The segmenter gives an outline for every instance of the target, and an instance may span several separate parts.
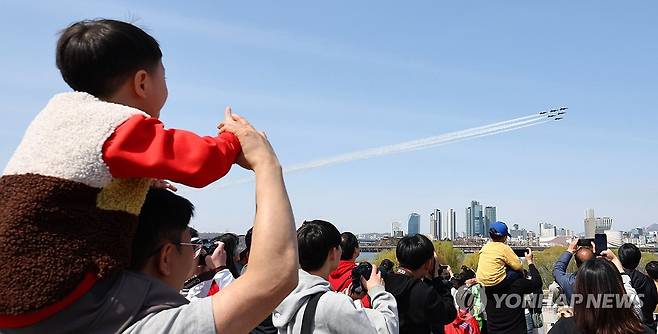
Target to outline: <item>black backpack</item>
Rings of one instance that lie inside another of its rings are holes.
[[[314,318],[316,313],[318,302],[320,298],[327,291],[323,291],[312,295],[307,303],[303,316],[302,325],[300,334],[313,334]]]

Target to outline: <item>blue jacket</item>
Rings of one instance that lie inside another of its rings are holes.
[[[552,274],[555,280],[563,291],[567,299],[567,302],[570,304],[575,283],[576,277],[575,273],[567,273],[566,271],[570,260],[573,254],[567,251],[565,251],[556,262],[554,266]]]

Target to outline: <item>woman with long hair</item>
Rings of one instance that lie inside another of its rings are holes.
[[[649,328],[645,327],[640,319],[640,310],[638,297],[630,282],[630,278],[624,271],[621,263],[615,254],[610,249],[601,253],[604,258],[592,259],[582,264],[577,273],[574,289],[573,305],[574,313],[573,317],[561,318],[549,332],[549,334],[573,333],[582,334],[636,334],[653,333]]]

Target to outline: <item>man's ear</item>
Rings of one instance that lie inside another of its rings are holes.
[[[426,261],[423,265],[423,269],[426,270],[427,273],[431,273],[433,264],[434,258],[430,258],[430,259]]]
[[[173,252],[177,252],[176,246],[170,243],[166,243],[162,248],[158,256],[157,269],[159,273],[163,276],[171,276],[173,267],[172,260]]]
[[[328,253],[328,260],[334,261],[337,257],[339,257],[338,253],[338,248],[336,247],[332,248],[331,248]]]
[[[148,94],[148,90],[150,89],[150,81],[148,73],[144,69],[137,71],[133,77],[133,90],[136,95],[141,98],[145,98]]]

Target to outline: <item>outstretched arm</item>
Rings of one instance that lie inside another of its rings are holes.
[[[240,143],[232,133],[225,132],[215,137],[208,136],[202,137],[186,130],[166,129],[158,119],[141,116],[132,117],[116,128],[113,134],[105,142],[103,148],[103,159],[114,177],[128,178],[133,177],[145,177],[159,179],[165,179],[195,187],[203,187],[215,181],[223,176],[228,172],[241,150]]]
[[[249,261],[249,270],[229,286],[212,297],[214,320],[217,333],[247,333],[263,321],[286,296],[296,287],[298,280],[298,257],[294,218],[284,183],[281,167],[275,154],[265,135],[256,131],[252,126],[239,116],[231,114],[230,108],[227,108],[227,121],[221,126],[221,131],[233,132],[238,138],[242,146],[242,155],[238,159],[242,166],[247,166],[256,173],[256,215]]]

